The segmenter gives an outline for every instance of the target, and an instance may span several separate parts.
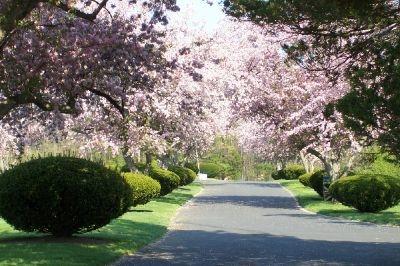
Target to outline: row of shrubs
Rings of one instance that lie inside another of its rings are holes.
[[[359,174],[340,178],[334,182],[329,186],[329,193],[333,199],[347,206],[353,207],[362,212],[378,212],[390,208],[400,203],[400,180],[397,178],[385,175],[373,174]],[[300,176],[299,181],[305,186],[313,188],[322,198],[323,196],[323,176],[326,175],[325,171],[320,170],[311,174],[307,173]]]
[[[378,174],[361,174],[357,175],[353,174],[351,176],[343,177],[329,185],[329,195],[335,200],[347,206],[353,207],[362,212],[378,212],[394,206],[400,203],[400,179],[391,176]],[[323,170],[318,170],[312,173],[306,173],[305,169],[299,165],[290,165],[283,170],[275,171],[272,175],[273,179],[299,180],[304,186],[309,187],[316,191],[320,197],[324,197],[323,184],[323,178],[328,174]]]
[[[174,166],[166,170],[153,163],[149,170],[149,176],[139,173],[127,172],[123,173],[107,168],[101,164],[78,158],[56,156],[36,159],[22,163],[5,172],[0,175],[0,217],[16,229],[21,231],[48,233],[58,236],[70,236],[76,233],[85,233],[103,227],[111,221],[128,211],[130,207],[145,204],[155,197],[166,195],[179,186],[187,185],[195,180],[196,174],[192,170],[178,166]]]
[[[306,173],[306,172],[303,166],[299,165],[289,165],[283,169],[272,172],[271,177],[275,180],[281,179],[290,180],[294,180],[299,178],[299,176],[300,176]]]
[[[219,163],[211,162],[200,162],[200,165],[199,163],[201,173],[206,174],[207,174],[208,178],[213,178],[222,179],[228,176],[227,169],[228,168],[224,165]],[[199,170],[196,163],[186,163],[185,166],[186,167],[198,174]]]

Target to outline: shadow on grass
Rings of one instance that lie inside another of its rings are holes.
[[[194,196],[188,195],[190,194],[180,193],[179,190],[181,189],[177,189],[177,190],[170,194],[166,195],[166,196],[154,199],[153,201],[159,202],[172,204],[176,204],[180,206],[184,205],[187,201],[193,197]]]
[[[109,243],[114,241],[110,239],[105,239],[93,237],[80,236],[64,237],[56,237],[49,235],[43,235],[39,234],[35,236],[15,236],[0,238],[0,244],[9,243],[57,243],[80,244],[104,244]]]
[[[389,211],[385,211],[378,213],[363,213],[353,209],[337,210],[327,209],[321,209],[316,213],[320,214],[335,217],[339,217],[351,220],[355,220],[365,222],[370,222],[380,224],[400,225],[400,213],[396,212]]]
[[[170,206],[162,203],[174,203],[182,205],[191,198],[192,190],[188,192],[184,189],[179,189],[164,198],[157,199],[160,203],[154,201],[152,204],[132,210],[108,225],[98,230],[69,238],[59,239],[44,234],[24,233],[13,230],[0,219],[0,265],[65,265],[107,265],[118,259],[122,256],[131,253],[148,244],[155,241],[164,235],[167,231],[167,225],[170,217],[174,212],[176,206]],[[162,215],[158,215],[160,210],[162,210]]]
[[[35,264],[50,265],[104,265],[116,260],[123,255],[131,251],[134,251],[148,243],[160,238],[167,231],[167,227],[148,223],[140,223],[122,219],[117,219],[109,225],[97,231],[71,237],[72,238],[56,238],[48,235],[34,234],[28,234],[17,232],[11,232],[0,235],[0,264],[12,265],[31,265]]]
[[[286,187],[294,193],[301,206],[311,211],[319,214],[328,216],[333,217],[338,217],[350,220],[365,222],[370,222],[380,224],[400,225],[400,209],[398,205],[390,209],[376,213],[363,213],[353,208],[345,206],[339,203],[334,203],[325,201],[314,192],[311,188],[305,187],[297,181],[281,181],[281,184]]]
[[[142,210],[132,209],[127,212],[136,212],[140,213],[149,212],[149,213],[154,211],[152,210]]]
[[[314,204],[323,202],[322,198],[318,197],[320,196],[312,195],[297,195],[296,197],[299,202],[301,206],[306,208],[307,207]]]

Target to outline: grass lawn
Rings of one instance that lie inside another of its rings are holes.
[[[399,205],[378,213],[362,213],[352,208],[343,205],[339,203],[325,202],[319,196],[313,189],[303,186],[298,180],[279,180],[278,182],[283,186],[289,189],[296,197],[302,207],[310,211],[321,214],[326,215],[340,217],[353,220],[364,221],[382,224],[400,225],[400,205]]]
[[[71,238],[57,239],[41,234],[31,234],[15,231],[8,225],[4,221],[0,220],[0,265],[105,265],[115,261],[125,254],[133,253],[141,247],[158,239],[165,234],[171,219],[178,209],[202,189],[199,184],[192,184],[187,186],[177,189],[172,193],[164,197],[156,199],[143,206],[137,207],[120,218],[115,220],[109,225],[99,230]]]

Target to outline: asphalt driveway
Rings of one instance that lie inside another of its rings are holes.
[[[204,183],[204,190],[188,204],[180,210],[174,221],[167,236],[158,242],[144,248],[133,256],[126,257],[119,261],[118,265],[307,265],[400,265],[400,227],[393,227],[354,222],[311,214],[301,210],[289,193],[278,184],[273,183],[208,181]]]

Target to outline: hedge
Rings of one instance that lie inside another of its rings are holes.
[[[400,202],[400,180],[391,176],[371,174],[367,174],[365,175],[359,175],[344,177],[331,184],[329,190],[333,198],[345,205],[353,207],[362,212],[378,212],[396,205]]]
[[[206,174],[207,174],[208,178],[223,178],[225,175],[225,169],[222,165],[215,163],[207,162],[204,162],[200,163],[200,172]]]
[[[170,166],[169,165],[168,170],[173,172],[179,176],[180,178],[180,185],[183,186],[187,185],[193,182],[196,178],[197,174],[190,169],[180,166],[174,165],[176,166]]]
[[[152,199],[157,197],[160,195],[161,187],[160,183],[152,178],[146,175],[139,173],[122,173],[125,179],[131,188],[132,192],[133,202],[132,206],[143,205],[147,203]]]
[[[310,181],[311,175],[314,173],[306,173],[304,174],[300,176],[299,177],[300,184],[301,182],[304,186],[309,187],[310,185]]]
[[[186,162],[184,166],[189,169],[190,169],[197,174],[198,174],[199,170],[196,162]]]
[[[97,229],[107,224],[113,219],[118,217],[127,211],[132,202],[132,194],[129,186],[121,176],[115,171],[111,170],[100,164],[78,158],[64,157],[49,157],[37,159],[22,163],[0,175],[0,216],[8,223],[12,225],[15,229],[30,232],[50,233],[56,236],[70,236],[76,233],[83,233]]]
[[[306,173],[306,172],[303,166],[299,165],[289,165],[284,169],[276,171],[274,171],[271,175],[271,177],[275,180],[281,179],[292,180],[298,179],[299,177],[300,176]]]
[[[178,187],[180,183],[180,179],[179,176],[172,172],[167,170],[160,167],[156,164],[152,163],[149,170],[149,176],[154,179],[158,181],[160,183],[161,187],[160,195],[163,196],[168,194]]]
[[[309,179],[309,186],[315,190],[321,197],[324,197],[323,188],[323,178],[326,174],[327,173],[323,170],[318,170],[311,175]]]

